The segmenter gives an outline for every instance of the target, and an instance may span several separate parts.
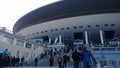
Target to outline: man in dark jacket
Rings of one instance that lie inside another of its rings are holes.
[[[21,59],[21,68],[23,66],[24,58],[23,56]]]
[[[49,64],[50,68],[54,63],[54,58],[51,54],[50,60],[49,58],[50,66]]]
[[[78,48],[76,48],[72,55],[72,56],[74,63],[74,68],[79,68],[79,63],[82,58],[82,54],[79,52]]]
[[[66,67],[67,61],[68,58],[66,54],[63,56],[63,67],[67,68]]]
[[[35,66],[37,66],[38,60],[37,56],[35,59]]]

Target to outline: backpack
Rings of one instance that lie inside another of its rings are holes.
[[[62,57],[58,57],[58,62],[62,62]]]

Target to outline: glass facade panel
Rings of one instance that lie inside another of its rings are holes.
[[[34,45],[33,48],[33,50],[38,50],[38,46]]]
[[[7,36],[6,37],[6,41],[4,42],[7,42],[11,44],[13,44],[14,40],[15,39]]]
[[[16,45],[21,46],[23,47],[24,43],[23,41],[19,40],[17,40],[16,43]]]
[[[28,43],[26,43],[26,48],[30,48],[30,50],[32,45]]]
[[[120,66],[120,61],[118,61],[118,66]]]
[[[116,66],[117,65],[115,60],[110,60],[108,61],[110,66]]]

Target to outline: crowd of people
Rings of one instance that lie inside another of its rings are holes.
[[[49,63],[51,63],[49,65],[50,67],[54,65],[54,61],[56,56],[57,58],[56,59],[58,63],[59,67],[60,68],[65,67],[66,68],[66,65],[68,61],[69,56],[68,58],[67,52],[70,52],[68,51],[69,49],[62,48],[57,50],[55,47],[55,49],[51,49],[49,53],[50,53]],[[55,50],[55,51],[54,52],[54,50]]]
[[[79,68],[80,67],[79,64],[81,62],[83,62],[84,66],[84,68],[90,68],[90,58],[91,52],[87,50],[87,47],[78,47],[80,48],[75,48],[75,49],[72,55],[72,58],[74,62],[74,68]]]
[[[23,66],[23,63],[25,59],[24,57],[20,58],[18,57],[20,56],[16,57],[15,56],[13,57],[12,58],[11,53],[12,52],[8,51],[8,49],[4,49],[6,50],[1,50],[0,53],[0,68],[4,67],[17,66]]]
[[[89,63],[90,62],[90,58],[91,52],[86,48],[88,47],[80,46],[78,47],[73,48],[75,49],[66,49],[68,48],[64,49],[66,48],[56,49],[57,48],[53,49],[52,48],[45,51],[45,53],[43,53],[39,56],[41,57],[36,57],[34,60],[34,65],[37,66],[38,64],[39,59],[41,59],[45,57],[48,59],[49,65],[50,67],[54,66],[54,61],[56,60],[58,63],[59,68],[65,68],[67,67],[67,63],[72,63],[74,64],[74,68],[78,68],[82,66],[79,66],[80,61],[81,62],[84,64],[84,68],[89,68],[91,67]],[[2,52],[0,52],[0,67],[4,67],[15,66],[23,66],[25,58],[23,57],[19,58],[19,56],[17,57],[11,57],[10,55],[10,51],[7,50],[9,49],[6,49]]]
[[[73,63],[74,64],[74,68],[79,68],[80,66],[79,65],[80,61],[82,64],[83,62],[84,68],[90,68],[91,67],[90,64],[90,58],[91,52],[87,49],[88,48],[82,45],[78,46],[80,47],[75,47],[72,52],[72,53],[71,57],[69,54],[68,56],[68,52],[71,50],[68,51],[64,49],[62,49],[58,51],[55,49],[56,50],[52,50],[54,49],[48,50],[48,54],[47,56],[50,55],[49,60],[49,65],[51,68],[54,64],[54,60],[57,60],[59,68],[66,68],[67,67],[67,63]],[[46,55],[47,53],[47,52],[45,53]],[[56,56],[57,58],[58,59],[55,58]]]

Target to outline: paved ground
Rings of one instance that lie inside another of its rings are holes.
[[[39,60],[38,65],[36,67],[49,68],[49,56],[44,57],[43,59]],[[56,59],[57,59],[57,56],[54,56],[54,65],[50,68],[58,68],[58,63]],[[66,68],[74,68],[74,64],[69,62],[68,62],[66,66],[68,67]],[[34,66],[34,63],[29,63],[31,64],[27,65],[28,66]],[[80,66],[80,68],[83,68],[83,65],[81,61]],[[71,56],[72,52],[72,50],[67,54]]]
[[[46,57],[42,58],[44,59],[39,60],[38,65],[35,67],[49,67],[49,57],[48,56]],[[55,56],[54,62],[54,66],[53,64],[52,68],[54,67],[58,67],[58,63],[56,59],[57,59]],[[73,68],[73,63],[67,63],[67,67],[69,68],[72,67]],[[34,63],[30,63],[32,64],[26,65],[29,66],[34,66]]]
[[[47,57],[42,58],[44,59],[39,60],[38,65],[36,66],[34,66],[34,63],[27,64],[27,66],[25,65],[22,67],[9,67],[10,68],[58,68],[58,63],[56,59],[56,58],[55,56],[54,65],[51,67],[49,67],[49,58]],[[69,62],[68,61],[67,66],[66,68],[74,68],[73,65],[74,64]],[[80,68],[83,68],[83,66],[84,65],[80,64]],[[7,67],[5,67],[5,68],[9,68]]]
[[[54,65],[51,67],[49,67],[49,56],[47,56],[39,60],[38,65],[36,66],[34,66],[34,62],[30,62],[27,64],[26,64],[22,67],[8,67],[11,68],[58,68],[58,63],[56,59],[58,58],[54,56]],[[69,62],[68,62],[66,66],[68,66],[65,68],[74,68],[74,64]],[[83,67],[82,61],[80,64],[80,68],[84,68]],[[69,52],[70,54],[72,53],[70,52]],[[7,68],[6,66],[5,68]]]

